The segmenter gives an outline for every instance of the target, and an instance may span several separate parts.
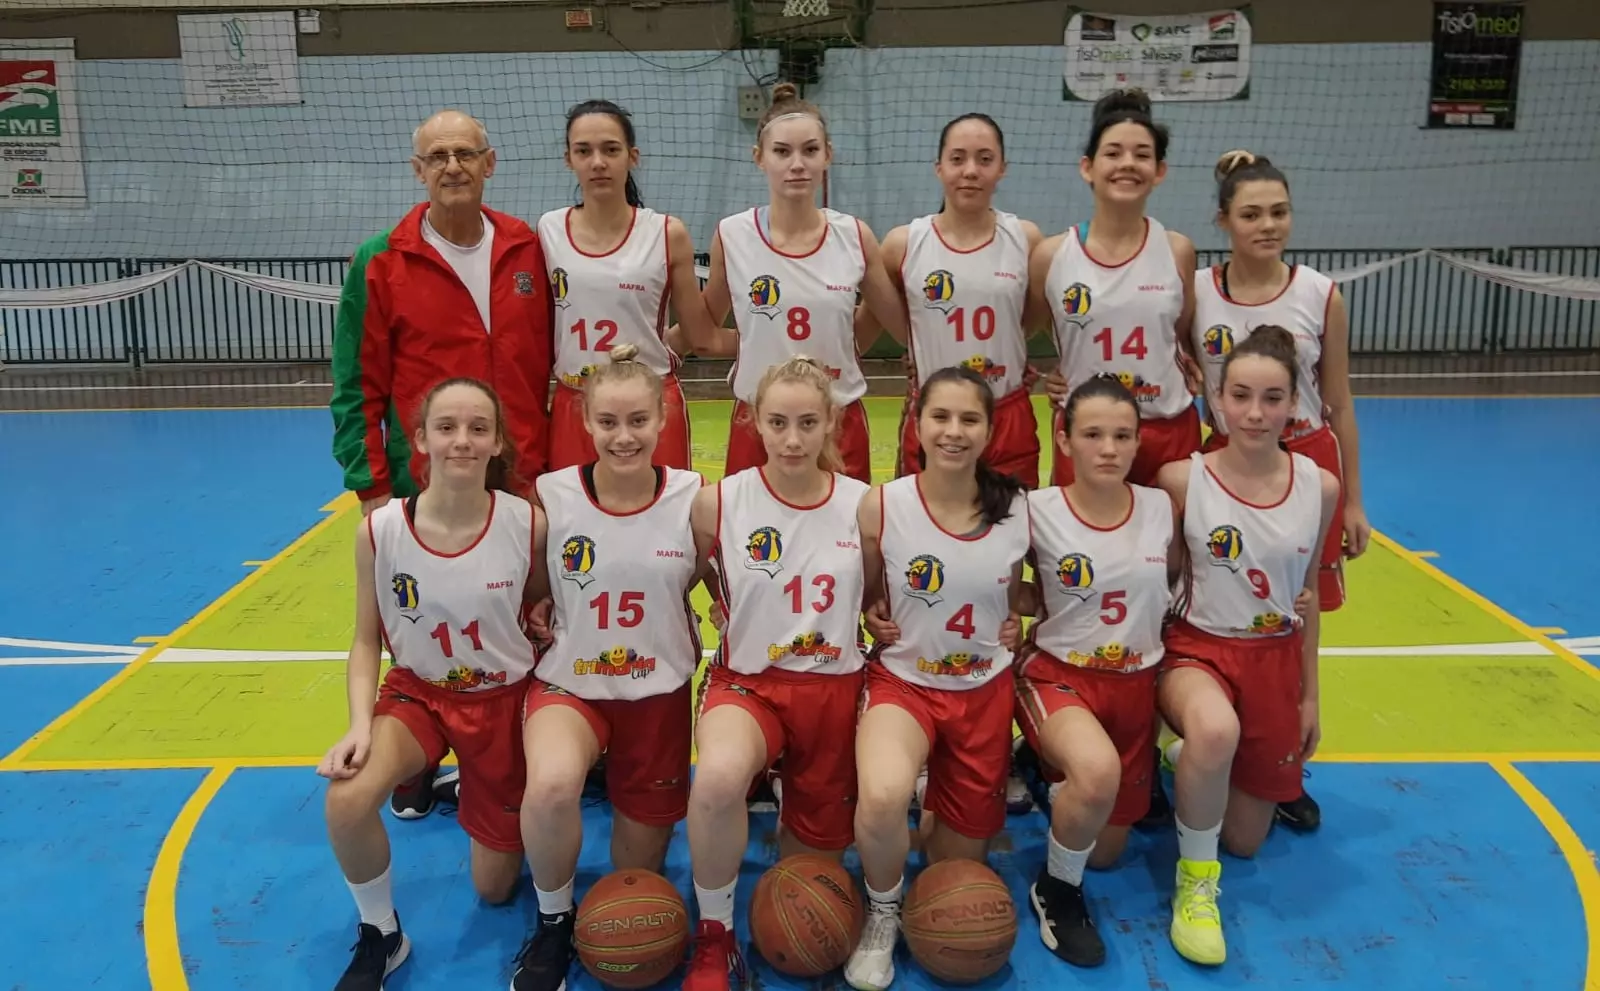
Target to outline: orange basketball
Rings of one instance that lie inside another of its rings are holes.
[[[577,955],[590,974],[603,984],[616,989],[642,989],[658,983],[683,961],[690,930],[688,910],[680,894],[666,878],[645,870],[622,870],[603,877],[588,892],[577,909],[574,936]]]
[[[750,906],[749,919],[753,942],[761,956],[779,972],[796,977],[819,977],[845,964],[854,949],[864,925],[864,905],[853,878],[838,864],[817,855],[796,855],[783,860],[764,874],[756,886]]]
[[[934,977],[952,983],[973,983],[993,975],[1006,965],[1017,936],[1018,924],[1015,903],[1008,888],[996,873],[979,862],[958,859],[939,862],[922,871],[908,890],[902,912],[902,933],[915,960]]]

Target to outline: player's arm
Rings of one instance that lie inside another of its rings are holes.
[[[355,541],[356,611],[354,634],[347,661],[347,701],[349,716],[349,729],[342,739],[331,748],[318,766],[318,774],[333,779],[354,777],[367,760],[371,747],[373,716],[381,667],[382,634],[374,571],[374,553],[370,517],[358,529]]]
[[[857,516],[862,551],[863,585],[863,606],[870,606],[875,603],[887,602],[887,590],[884,574],[884,562],[880,540],[883,526],[883,486],[874,486],[866,492],[858,506]]]
[[[525,591],[525,600],[530,603],[538,603],[550,597],[551,593],[548,570],[547,544],[549,523],[547,514],[539,503],[535,502],[532,507],[532,541],[530,566]]]
[[[858,320],[856,328],[856,345],[858,353],[865,353],[877,340],[880,329],[887,331],[893,340],[904,347],[908,338],[908,316],[903,293],[890,278],[885,269],[885,260],[879,245],[869,226],[857,220],[865,263],[861,291],[862,301],[877,325],[864,329]]]
[[[1339,480],[1325,469],[1319,469],[1322,503],[1318,540],[1313,546],[1303,588],[1309,594],[1302,631],[1302,691],[1301,695],[1302,759],[1308,759],[1314,754],[1320,739],[1320,681],[1319,677],[1320,599],[1318,592],[1318,578],[1320,566],[1320,553],[1334,514],[1340,490]]]
[[[686,226],[677,217],[668,217],[667,222],[667,247],[670,260],[669,273],[669,288],[672,307],[678,321],[668,332],[668,346],[680,354],[690,351],[697,353],[716,352],[719,346],[719,331],[708,310],[694,267],[694,245]]]
[[[719,230],[714,234],[709,251],[708,277],[705,287],[700,291],[705,311],[714,333],[703,347],[696,345],[696,353],[705,357],[725,357],[737,354],[738,338],[737,331],[723,326],[732,308],[732,299],[727,278],[725,253]]]
[[[713,602],[721,602],[721,596],[715,576],[714,557],[717,543],[720,511],[720,484],[703,485],[691,502],[690,522],[696,549],[696,581],[703,583]]]
[[[1050,310],[1044,298],[1044,279],[1048,272],[1048,255],[1045,264],[1044,273],[1035,278],[1035,259],[1046,239],[1037,224],[1024,220],[1020,222],[1028,248],[1028,285],[1022,317],[1022,327],[1025,338],[1050,330]]]
[[[1030,254],[1029,271],[1028,307],[1040,324],[1040,330],[1054,334],[1053,302],[1046,298],[1046,284],[1053,260],[1060,247],[1065,234],[1057,234],[1042,240]],[[1042,377],[1052,405],[1063,406],[1068,394],[1067,381],[1059,362]],[[1056,341],[1059,350],[1062,343]]]
[[[882,243],[880,250],[881,263],[890,282],[899,298],[904,298],[904,289],[902,268],[906,246],[907,228],[903,225],[891,230]],[[863,351],[862,341],[873,343],[883,328],[874,315],[872,310],[864,303],[859,303],[855,308],[854,331],[858,349]]]
[[[1187,236],[1169,231],[1167,234],[1183,287],[1183,303],[1175,328],[1177,343],[1177,359],[1191,394],[1198,396],[1204,393],[1203,375],[1195,355],[1192,330],[1196,304],[1194,282],[1197,263],[1197,252],[1193,243]]]
[[[1349,325],[1347,307],[1341,292],[1336,286],[1331,292],[1324,323],[1322,351],[1319,368],[1323,400],[1329,425],[1339,444],[1345,505],[1344,525],[1350,557],[1358,557],[1365,551],[1371,530],[1364,509],[1362,495],[1358,431],[1349,377]]]
[[[1182,508],[1186,503],[1189,469],[1189,461],[1169,462],[1158,470],[1155,486],[1167,494],[1171,502],[1172,523],[1172,534],[1167,555],[1167,573],[1169,585],[1177,582],[1187,569],[1187,547],[1183,531]]]
[[[332,452],[343,471],[344,485],[361,499],[363,516],[387,500],[391,490],[383,426],[390,407],[393,368],[387,302],[381,285],[369,279],[371,259],[387,246],[387,235],[380,235],[363,244],[354,255],[337,304],[332,342],[333,395],[329,406],[334,425]]]
[[[1020,616],[1037,617],[1041,606],[1040,586],[1037,580],[1031,582],[1022,580],[1020,569],[1014,583],[1017,593],[1013,600],[1013,608]],[[1038,576],[1037,551],[1030,547],[1024,559],[1024,563],[1033,570],[1034,575]]]

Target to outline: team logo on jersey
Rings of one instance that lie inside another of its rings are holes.
[[[746,542],[746,557],[744,563],[747,569],[761,571],[773,577],[782,570],[781,559],[783,552],[783,542],[781,534],[775,527],[765,526],[757,529],[751,533]]]
[[[1162,391],[1159,385],[1149,383],[1140,375],[1130,372],[1122,371],[1115,373],[1118,380],[1129,392],[1137,402],[1152,402],[1160,397]]]
[[[568,300],[569,280],[568,275],[563,268],[557,267],[551,271],[549,276],[555,307],[563,309],[570,305]]]
[[[532,274],[528,272],[519,271],[514,273],[513,277],[515,290],[516,294],[522,296],[532,296],[534,293],[534,286]]]
[[[1209,553],[1209,560],[1212,565],[1224,567],[1234,573],[1238,572],[1243,541],[1241,531],[1234,525],[1219,525],[1210,531],[1207,538],[1207,546]]]
[[[1087,316],[1090,312],[1092,300],[1090,287],[1082,283],[1074,283],[1063,292],[1062,301],[1063,312],[1066,317],[1075,318]]]
[[[838,660],[842,655],[842,648],[829,643],[824,635],[819,632],[809,632],[796,635],[790,642],[782,644],[770,644],[768,648],[769,662],[776,663],[787,655],[799,657],[821,657],[828,661]]]
[[[561,374],[560,379],[561,383],[569,388],[580,389],[584,387],[586,379],[595,373],[598,368],[596,364],[586,364],[580,368],[576,374]]]
[[[1143,653],[1131,650],[1121,643],[1112,642],[1096,648],[1092,653],[1083,653],[1073,650],[1068,651],[1067,663],[1086,668],[1111,671],[1124,671],[1138,668],[1142,663]]]
[[[905,571],[906,583],[904,591],[907,595],[920,600],[931,607],[943,601],[940,593],[945,581],[945,567],[940,559],[932,555],[923,554],[912,558]]]
[[[573,582],[581,588],[585,588],[596,579],[591,573],[596,560],[596,544],[590,537],[583,535],[573,535],[564,540],[561,551],[562,579]]]
[[[955,307],[955,281],[952,274],[945,270],[936,270],[926,276],[923,286],[925,307],[949,314]]]
[[[1203,350],[1208,357],[1221,359],[1230,353],[1234,345],[1232,328],[1222,324],[1216,324],[1206,329],[1203,333],[1201,342]]]
[[[936,659],[918,658],[917,668],[919,672],[940,677],[967,677],[979,679],[990,673],[993,666],[993,659],[970,652],[954,652]]]
[[[1080,553],[1068,553],[1058,560],[1056,574],[1062,591],[1081,600],[1088,600],[1093,594],[1094,571],[1092,561],[1088,555]]]
[[[995,363],[985,355],[974,355],[963,361],[962,365],[987,379],[996,379],[1003,378],[1007,371],[1007,366]]]
[[[627,677],[635,679],[645,679],[656,670],[657,658],[641,656],[635,649],[623,646],[616,646],[603,652],[596,658],[575,660],[573,669],[575,675],[596,675],[606,677]]]
[[[1267,612],[1254,617],[1249,630],[1251,634],[1263,636],[1272,636],[1284,634],[1290,630],[1294,624],[1295,619],[1276,612]]]
[[[778,278],[771,275],[761,275],[752,280],[749,289],[750,308],[752,312],[763,315],[772,320],[778,314],[781,295]]]
[[[415,624],[423,617],[419,615],[411,615],[419,610],[420,604],[419,584],[416,578],[409,574],[396,572],[392,577],[392,589],[402,616]]]
[[[492,672],[479,669],[470,669],[463,665],[459,665],[450,669],[442,679],[429,679],[430,684],[448,691],[463,692],[489,686],[504,685],[507,681],[506,672]]]

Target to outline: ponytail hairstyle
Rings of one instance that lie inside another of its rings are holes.
[[[832,381],[825,366],[818,360],[802,355],[795,355],[778,364],[769,367],[757,385],[752,411],[757,417],[771,386],[780,383],[798,383],[812,386],[820,396],[828,426],[822,449],[819,453],[817,462],[820,469],[832,473],[844,472],[844,463],[837,444],[840,427],[840,411],[832,394]]]
[[[1286,176],[1264,156],[1257,155],[1247,150],[1238,149],[1222,154],[1215,167],[1214,175],[1218,185],[1218,210],[1223,216],[1227,214],[1239,186],[1251,181],[1265,181],[1281,183],[1287,193],[1289,187]]]
[[[978,121],[993,130],[1002,165],[1005,158],[1005,143],[1002,129],[990,115],[979,112],[969,112],[947,122],[941,130],[936,157],[936,164],[941,161],[951,132],[955,126],[968,121]],[[942,197],[938,212],[942,214],[948,205]]]
[[[1010,518],[1014,499],[1025,488],[1014,476],[996,471],[981,454],[974,467],[979,492],[978,507],[981,521],[988,528]],[[938,386],[967,386],[975,390],[980,398],[986,421],[992,424],[994,417],[994,403],[993,390],[982,376],[972,369],[963,365],[942,368],[931,374],[918,392],[914,409],[919,422],[928,402],[928,397]],[[918,451],[922,466],[926,467],[926,451]]]
[[[1299,375],[1294,338],[1290,332],[1281,326],[1268,324],[1254,328],[1245,340],[1235,344],[1224,359],[1222,369],[1222,382],[1226,384],[1229,370],[1239,358],[1252,355],[1266,358],[1279,362],[1285,369],[1289,377],[1291,394],[1297,393]]]
[[[420,429],[425,431],[429,412],[436,397],[446,389],[456,386],[463,386],[476,389],[489,399],[494,412],[496,441],[500,445],[501,453],[492,457],[487,464],[485,487],[488,491],[498,490],[514,494],[524,494],[529,488],[516,472],[514,450],[506,431],[506,422],[501,401],[493,389],[482,381],[469,377],[453,377],[440,382],[431,388],[423,400],[419,412]],[[421,483],[425,488],[428,480],[424,478]]]
[[[1063,410],[1063,432],[1070,437],[1075,410],[1082,401],[1093,398],[1102,398],[1117,403],[1124,403],[1130,406],[1135,414],[1137,434],[1141,417],[1137,401],[1125,384],[1113,373],[1101,372],[1081,383],[1067,397]]]
[[[759,120],[757,134],[757,149],[761,149],[765,128],[774,121],[791,116],[813,116],[822,128],[824,141],[829,142],[827,122],[820,109],[814,104],[801,98],[797,87],[793,82],[783,81],[773,87],[771,104]]]
[[[1090,133],[1083,156],[1092,160],[1096,155],[1105,131],[1119,123],[1134,123],[1145,127],[1152,136],[1157,163],[1165,161],[1170,138],[1169,129],[1153,120],[1151,100],[1143,90],[1134,88],[1111,91],[1100,98],[1094,106]]]
[[[592,114],[610,117],[619,125],[629,150],[636,150],[635,131],[629,113],[614,102],[602,99],[591,99],[573,106],[568,112],[566,119],[566,131],[569,151],[571,126],[578,118]],[[625,184],[625,200],[630,207],[641,207],[645,205],[630,167]],[[582,206],[581,197],[578,205]]]
[[[607,352],[609,361],[596,367],[584,378],[583,393],[586,408],[592,401],[597,390],[604,385],[635,381],[643,381],[655,399],[658,410],[663,408],[663,384],[659,375],[647,365],[637,359],[639,348],[632,343],[616,345]]]

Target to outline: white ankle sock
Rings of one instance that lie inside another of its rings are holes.
[[[399,925],[393,903],[390,871],[387,867],[380,875],[366,882],[358,883],[346,882],[356,902],[362,923],[376,926],[385,936],[397,932]]]
[[[869,884],[865,885],[871,907],[882,909],[891,909],[898,912],[903,899],[903,876],[889,889],[882,892],[876,890]]]
[[[1175,817],[1180,858],[1200,862],[1217,861],[1220,831],[1221,823],[1207,830],[1197,830],[1187,826],[1180,820]]]
[[[574,911],[574,880],[570,879],[565,885],[553,891],[546,891],[535,886],[539,915],[544,916],[557,916]]]
[[[1088,859],[1096,844],[1092,841],[1087,848],[1082,850],[1072,850],[1065,847],[1050,833],[1048,837],[1047,872],[1050,876],[1074,886],[1081,886],[1083,874]]]
[[[715,921],[721,923],[729,932],[733,930],[734,909],[737,880],[724,886],[714,889],[705,889],[696,882],[694,887],[699,913],[699,918],[703,921]]]

